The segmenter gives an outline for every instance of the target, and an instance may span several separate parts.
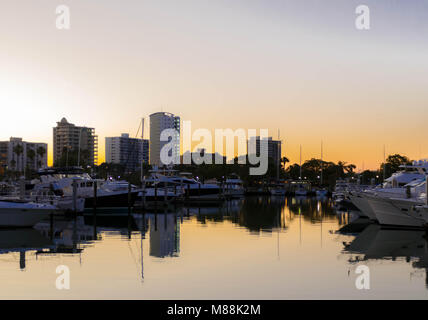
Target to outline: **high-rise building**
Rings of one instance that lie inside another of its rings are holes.
[[[98,160],[98,136],[95,135],[95,128],[80,127],[70,123],[64,118],[59,122],[57,122],[57,126],[53,128],[53,146],[54,164],[57,164],[60,159],[68,152],[77,152],[80,156],[80,162],[78,159],[77,163],[69,163],[69,165],[75,166],[79,164],[86,163],[91,166],[97,164]]]
[[[136,171],[140,169],[142,162],[147,163],[149,162],[149,140],[144,139],[130,138],[128,134],[123,134],[119,137],[106,137],[105,149],[106,163],[110,163],[119,164],[123,165],[127,171]]]
[[[172,141],[174,147],[170,151],[168,155],[172,158],[178,163],[180,159],[180,117],[174,115],[170,113],[162,112],[158,112],[150,115],[150,164],[158,166],[166,165],[161,158],[161,151],[164,146],[168,143]],[[169,141],[161,141],[161,133],[167,129],[175,129],[174,134]]]
[[[38,171],[38,169],[47,167],[47,144],[43,143],[27,142],[20,138],[11,137],[9,141],[4,141],[0,142],[0,170],[4,171],[6,169],[13,171],[23,172],[27,169]]]
[[[268,158],[270,158],[273,162],[275,167],[280,166],[281,164],[281,141],[277,140],[273,140],[272,137],[262,138],[267,140],[267,146],[265,147],[264,148],[260,142],[261,140],[260,136],[255,136],[257,137],[250,137],[247,143],[247,151],[248,149],[248,144],[250,143],[254,143],[255,141],[256,151],[256,155],[259,156],[263,153],[264,154],[268,153],[267,154]]]

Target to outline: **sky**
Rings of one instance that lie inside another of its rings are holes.
[[[158,111],[170,112],[192,122],[192,128],[222,129],[231,128],[269,129],[270,134],[276,139],[279,131],[283,144],[283,153],[293,162],[299,162],[299,146],[302,145],[303,159],[320,157],[320,145],[323,140],[325,160],[353,162],[359,168],[376,168],[383,159],[384,144],[387,154],[400,153],[415,159],[428,157],[428,132],[425,128],[428,121],[428,2],[421,0],[346,0],[197,0],[124,0],[1,0],[0,7],[0,102],[3,122],[0,128],[0,141],[12,136],[49,144],[49,159],[52,160],[52,128],[65,116],[69,122],[95,128],[99,138],[100,161],[104,160],[104,137],[127,133],[135,137],[141,118]],[[356,7],[362,3],[370,8],[371,30],[356,30]],[[71,30],[57,30],[55,9],[59,4],[70,7]]]

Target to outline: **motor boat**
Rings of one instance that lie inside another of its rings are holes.
[[[58,208],[53,205],[37,203],[28,202],[10,201],[0,201],[0,227],[33,227],[37,223],[48,216],[57,212]]]
[[[77,196],[75,200],[73,197],[67,196],[59,196],[55,195],[53,191],[47,190],[43,190],[37,189],[39,190],[31,192],[29,197],[25,198],[32,202],[39,203],[50,204],[55,206],[62,212],[75,212],[80,213],[84,212],[85,208],[85,198],[78,198]]]
[[[390,198],[379,197],[375,195],[366,195],[369,203],[375,214],[376,218],[381,225],[395,226],[412,227],[424,227],[424,220],[411,215],[410,216],[410,207],[413,205],[409,202],[407,203],[409,209],[403,210],[402,207],[397,206],[397,201],[393,202]]]
[[[358,208],[360,217],[361,216],[366,217],[374,221],[378,220],[377,219],[375,213],[369,203],[367,197],[364,197],[364,194],[359,192],[349,192],[348,196],[353,205],[354,205]]]
[[[416,227],[423,227],[425,223],[424,220],[415,215],[410,214],[412,207],[419,205],[424,204],[426,200],[426,181],[414,181],[402,188],[396,189],[394,191],[386,189],[382,189],[375,192],[365,193],[364,196],[367,200],[376,217],[380,224],[393,226]]]
[[[233,174],[226,178],[226,179],[223,185],[224,191],[224,195],[227,197],[232,198],[236,198],[243,197],[245,193],[245,189],[243,185],[243,182],[238,175],[234,174]]]
[[[274,196],[285,196],[287,192],[287,190],[284,183],[276,182],[278,183],[274,183],[268,187],[268,189],[271,195]]]
[[[34,186],[35,191],[48,188],[52,190],[57,195],[65,197],[73,197],[75,188],[77,198],[84,198],[84,208],[92,208],[96,205],[99,208],[113,208],[133,206],[136,199],[141,190],[134,186],[122,181],[116,181],[112,179],[105,180],[99,179],[93,179],[80,168],[71,168],[66,170],[62,169],[47,169],[39,171],[40,179]],[[97,190],[96,201],[94,197],[95,184]]]
[[[413,207],[411,209],[409,214],[414,217],[421,219],[423,219],[425,223],[425,226],[428,226],[428,204],[424,204],[426,205],[417,205]]]
[[[182,175],[170,177],[169,182],[174,186],[182,188],[183,192],[184,201],[202,204],[215,204],[226,199],[222,191],[222,188],[216,184],[212,184],[204,183],[194,178],[190,177],[186,177],[183,173]]]
[[[307,195],[307,191],[305,187],[302,185],[300,184],[296,187],[295,192],[295,196],[305,196]]]
[[[326,189],[320,189],[316,190],[316,196],[319,197],[326,197],[328,194],[328,190]]]
[[[277,187],[271,187],[270,186],[269,191],[272,196],[285,196],[287,192],[286,189],[280,186],[275,186]]]
[[[420,220],[417,221],[408,214],[412,206],[421,202],[418,198],[423,197],[426,186],[425,179],[425,174],[428,168],[426,161],[419,161],[409,165],[401,166],[402,170],[394,174],[383,183],[382,187],[368,187],[362,190],[348,191],[347,196],[351,201],[360,211],[362,215],[374,220],[378,220],[380,224],[397,225],[403,224],[405,226],[420,226]]]

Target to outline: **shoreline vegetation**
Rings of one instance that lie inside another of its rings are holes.
[[[355,172],[356,166],[342,161],[335,163],[314,158],[305,161],[302,165],[302,175],[300,178],[300,166],[296,163],[289,165],[290,161],[285,157],[280,159],[280,168],[276,167],[273,159],[269,158],[269,164],[267,174],[259,176],[253,176],[249,174],[250,164],[238,164],[238,158],[235,158],[233,164],[208,164],[174,165],[170,168],[181,172],[187,172],[198,178],[202,181],[215,179],[220,182],[233,173],[240,176],[246,186],[249,186],[276,181],[278,176],[280,181],[302,181],[310,183],[313,186],[333,189],[338,179],[346,179],[358,181],[362,184],[381,183],[384,178],[388,178],[394,173],[400,170],[401,165],[411,164],[412,162],[408,157],[398,154],[387,156],[386,162],[381,164],[379,170],[366,170],[362,172]],[[111,178],[125,180],[136,185],[141,185],[140,177],[141,177],[140,169],[134,170],[126,170],[124,165],[103,163],[94,167],[89,167],[85,161],[86,152],[81,152],[81,160],[82,168],[96,178],[105,179]],[[11,181],[19,179],[23,177],[24,173],[6,169],[0,170],[0,181]],[[53,167],[65,167],[77,162],[77,156],[71,151],[67,159],[62,159]],[[37,172],[28,168],[25,171],[25,178],[30,180],[37,177]],[[152,166],[145,164],[144,169],[146,176],[152,170]]]

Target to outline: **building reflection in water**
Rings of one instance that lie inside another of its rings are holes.
[[[146,217],[148,217],[150,229],[150,256],[161,258],[168,257],[175,257],[179,256],[180,248],[180,221],[176,214],[167,214],[169,213],[160,215],[154,214],[146,214]]]
[[[98,241],[102,241],[107,232],[121,235],[123,240],[133,239],[139,241],[141,277],[144,278],[143,241],[149,240],[149,256],[163,259],[180,256],[181,225],[192,219],[200,224],[221,223],[228,222],[239,228],[249,231],[251,235],[259,235],[264,232],[278,232],[278,260],[280,256],[280,232],[286,232],[291,228],[300,228],[300,239],[302,240],[302,223],[319,225],[321,246],[323,241],[323,223],[332,222],[340,227],[335,233],[346,235],[347,239],[340,254],[346,257],[350,265],[365,261],[376,260],[403,261],[409,263],[413,268],[412,275],[416,275],[418,269],[425,277],[425,282],[428,289],[428,245],[423,231],[407,230],[386,230],[375,224],[368,223],[366,219],[355,219],[353,214],[336,212],[330,200],[326,199],[307,198],[259,197],[255,196],[239,200],[229,201],[218,207],[193,207],[179,208],[168,213],[150,213],[119,216],[87,216],[68,219],[64,217],[56,217],[37,224],[34,229],[0,230],[0,254],[10,254],[22,271],[27,267],[26,261],[29,257],[29,252],[37,258],[41,256],[53,258],[62,255],[71,255],[80,259],[83,250]],[[282,241],[287,239],[283,236]]]

